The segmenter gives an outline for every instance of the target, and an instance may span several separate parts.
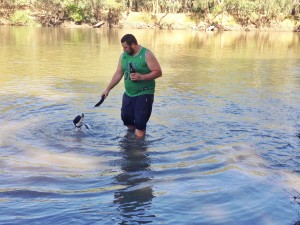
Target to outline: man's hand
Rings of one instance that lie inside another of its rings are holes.
[[[106,91],[105,89],[101,95],[101,98],[103,95],[105,99],[108,95],[110,91],[111,90],[106,89]]]
[[[132,73],[130,74],[130,78],[132,81],[136,81],[143,80],[143,75],[142,75],[138,73]]]

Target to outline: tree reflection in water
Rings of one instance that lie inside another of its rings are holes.
[[[114,195],[114,203],[119,204],[118,209],[122,218],[120,224],[144,224],[153,222],[153,218],[155,215],[151,213],[151,204],[153,197],[153,191],[150,183],[149,182],[152,178],[150,166],[151,160],[147,153],[147,142],[144,140],[137,140],[132,133],[128,133],[119,143],[120,148],[123,154],[121,165],[122,172],[115,177],[116,183],[127,186],[127,188],[116,191]]]

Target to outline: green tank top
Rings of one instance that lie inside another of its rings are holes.
[[[136,82],[130,80],[130,68],[129,63],[133,63],[132,64],[137,73],[143,74],[147,74],[151,72],[147,65],[146,60],[146,54],[148,50],[147,48],[142,47],[138,54],[134,56],[129,55],[125,52],[123,53],[122,58],[122,69],[124,72],[124,78],[125,92],[127,95],[132,97],[141,95],[146,94],[154,94],[155,90],[155,80],[138,81],[134,81]]]

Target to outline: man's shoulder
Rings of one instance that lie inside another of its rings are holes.
[[[146,53],[149,51],[151,51],[146,47],[142,46],[142,50]]]

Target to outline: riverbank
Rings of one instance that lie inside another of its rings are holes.
[[[242,31],[240,30],[249,31],[290,31],[300,32],[300,21],[296,21],[292,19],[284,19],[280,21],[273,20],[266,25],[258,27],[258,26],[254,24],[242,25],[236,22],[235,18],[230,15],[223,14],[214,18],[213,22],[196,19],[192,15],[180,13],[173,14],[171,13],[166,13],[154,14],[142,12],[125,12],[120,14],[118,20],[112,23],[109,21],[96,21],[93,23],[77,23],[65,18],[50,18],[48,24],[50,26],[69,28],[92,28],[111,27],[123,29],[123,28],[140,29],[152,29],[175,30],[188,30],[211,31]],[[0,20],[0,25],[5,26],[45,26],[45,24],[41,23],[41,13],[31,11],[27,8],[20,12],[20,14],[17,19],[16,16],[2,13]],[[50,22],[54,20],[54,23]]]
[[[210,23],[206,21],[202,20],[196,21],[191,15],[187,14],[161,14],[155,15],[132,12],[128,15],[123,15],[119,25],[120,28],[152,29],[179,30],[189,30],[212,31],[238,31],[242,30],[249,31],[300,31],[300,22],[296,22],[290,19],[286,19],[280,22],[276,21],[272,21],[269,26],[264,26],[258,27],[253,24],[251,24],[244,26],[236,22],[232,16],[228,15],[220,15],[213,20],[217,22]]]

